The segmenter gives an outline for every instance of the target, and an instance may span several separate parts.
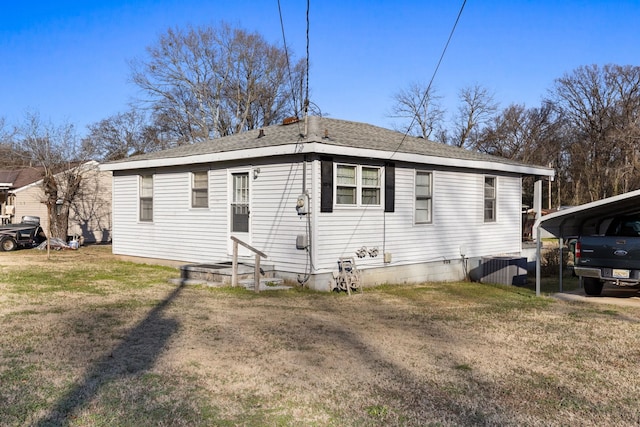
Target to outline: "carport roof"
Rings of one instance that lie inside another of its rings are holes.
[[[602,219],[610,217],[614,215],[632,213],[640,211],[640,189],[630,192],[555,212],[544,216],[538,219],[534,225],[534,229],[543,229],[557,237],[564,237],[579,235],[585,225],[598,222]]]

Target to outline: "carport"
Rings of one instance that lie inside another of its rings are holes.
[[[566,238],[583,234],[592,234],[596,233],[599,225],[603,220],[614,215],[634,213],[640,211],[640,189],[630,192],[559,211],[541,217],[534,223],[534,231],[537,244],[536,253],[536,295],[540,296],[541,268],[542,236],[544,231],[559,239],[560,260],[562,260],[562,248]],[[560,262],[559,281],[560,291],[562,291],[562,262]]]

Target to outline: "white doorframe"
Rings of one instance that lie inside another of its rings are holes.
[[[229,255],[233,254],[233,243],[230,238],[231,235],[248,244],[252,244],[251,233],[251,168],[237,168],[228,170],[228,231],[228,239],[227,250]],[[249,257],[253,255],[249,250],[240,245],[239,248],[239,256],[244,257]]]

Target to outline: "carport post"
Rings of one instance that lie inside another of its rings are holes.
[[[540,296],[541,278],[541,265],[540,267],[541,259],[541,248],[542,246],[540,232],[540,225],[537,226],[536,233],[536,296]]]
[[[563,250],[564,240],[562,236],[560,236],[559,239],[559,292],[563,292]]]

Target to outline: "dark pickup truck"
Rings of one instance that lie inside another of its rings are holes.
[[[46,236],[40,225],[39,217],[29,216],[24,216],[20,224],[10,224],[0,226],[0,251],[12,251],[19,248],[34,247],[46,240]]]
[[[574,270],[576,275],[582,278],[586,295],[600,295],[605,282],[620,286],[640,286],[640,214],[613,217],[610,221],[604,235],[580,236],[577,240],[575,248],[575,261]]]

